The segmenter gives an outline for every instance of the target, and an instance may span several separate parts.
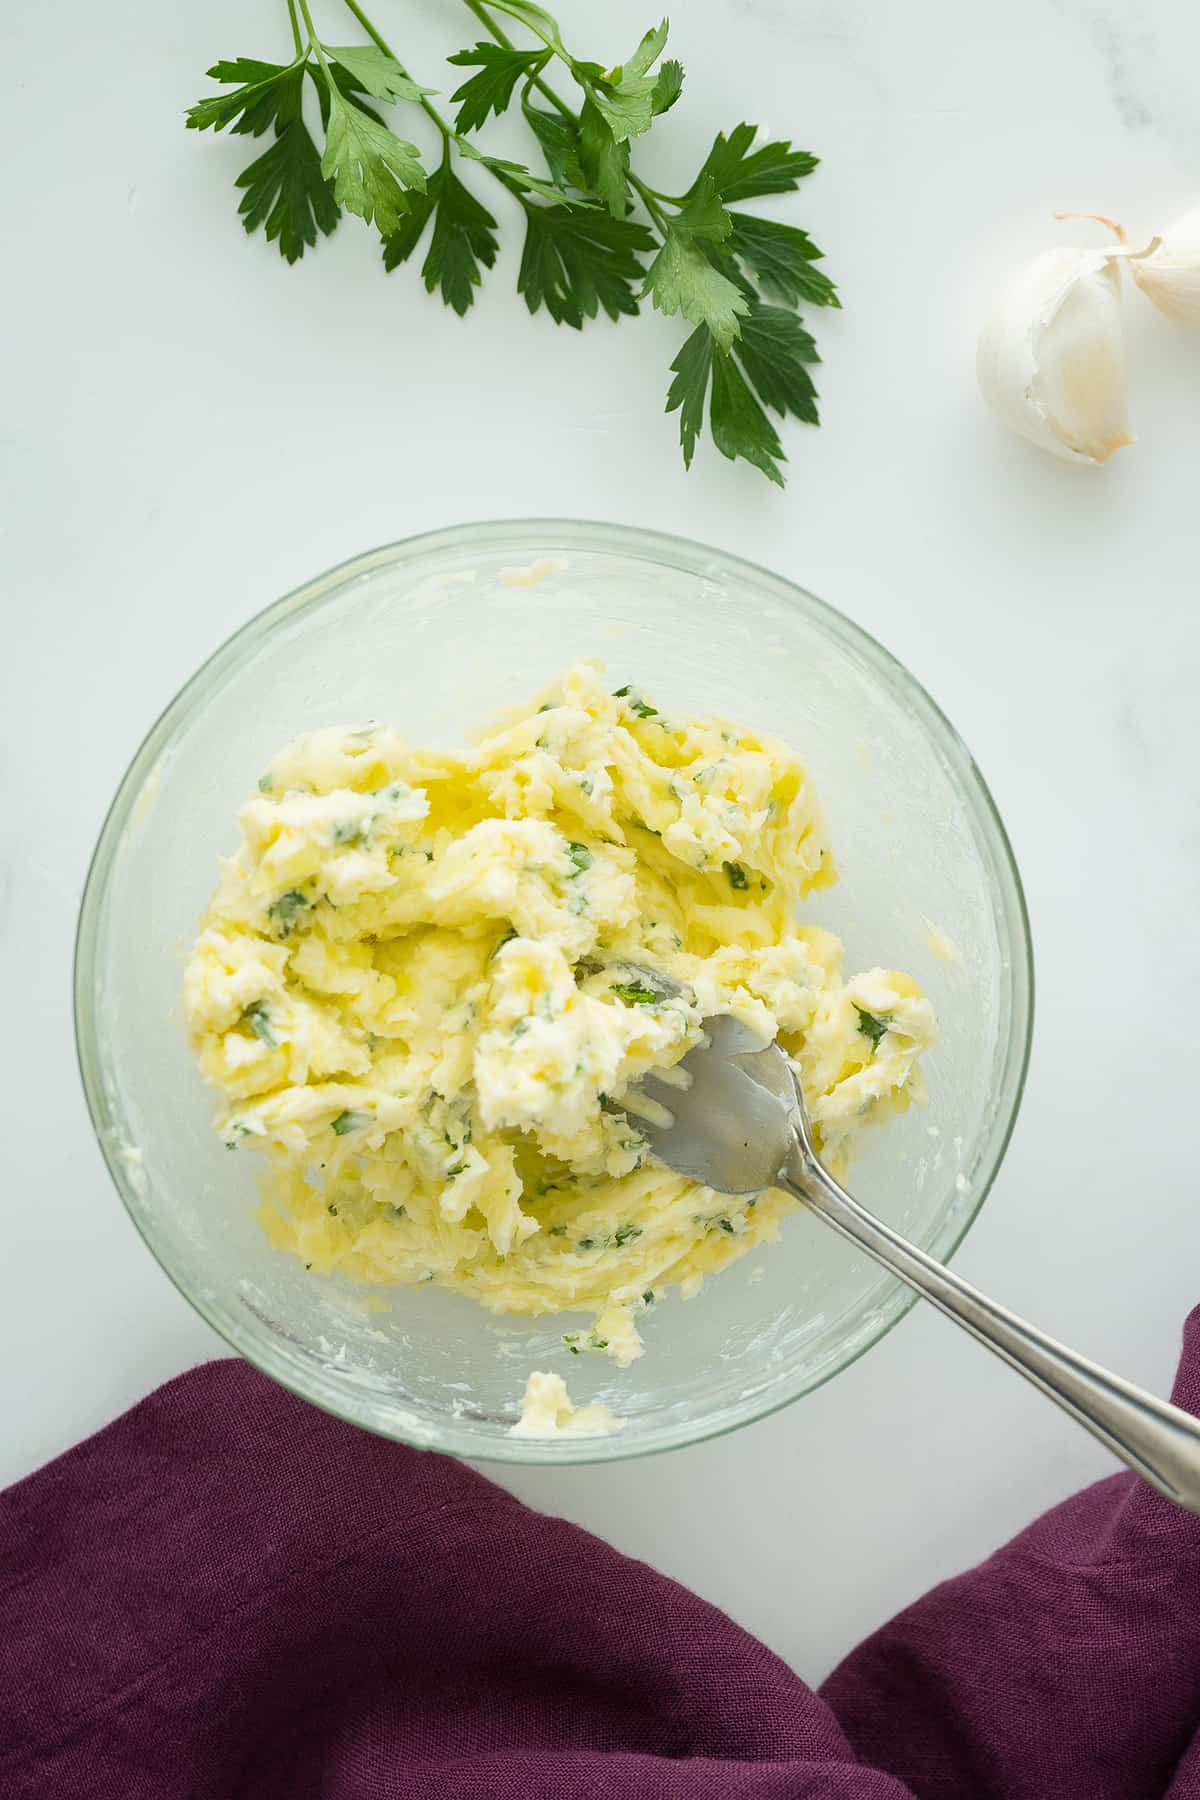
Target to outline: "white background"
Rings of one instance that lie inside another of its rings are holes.
[[[672,40],[690,75],[684,100],[641,157],[650,175],[686,182],[717,127],[757,119],[824,157],[816,177],[771,210],[814,231],[845,297],[844,313],[817,317],[825,425],[785,430],[791,480],[785,495],[704,447],[686,477],[661,403],[679,324],[653,315],[576,334],[528,316],[515,295],[514,209],[486,193],[506,227],[501,261],[466,323],[424,295],[412,266],[385,278],[367,231],[351,219],[295,269],[237,226],[232,179],[254,148],[181,128],[217,57],[277,55],[288,43],[279,0],[195,0],[188,7],[69,1],[55,10],[5,8],[3,76],[10,191],[5,285],[2,913],[4,1175],[0,1240],[0,1479],[15,1479],[221,1345],[172,1289],[128,1226],[93,1143],[75,1072],[70,1012],[71,933],[87,859],[109,797],[150,720],[206,654],[255,610],[324,567],[379,542],[477,517],[562,513],[661,527],[741,552],[807,584],[879,636],[940,699],[976,753],[1009,825],[1028,888],[1041,984],[1034,1061],[1022,1121],[995,1192],[959,1257],[962,1270],[1082,1347],[1161,1390],[1170,1380],[1182,1315],[1200,1296],[1196,1216],[1200,835],[1196,774],[1200,338],[1129,302],[1138,444],[1102,471],[1061,467],[993,426],[973,387],[973,337],[996,286],[1040,249],[1093,228],[1054,225],[1055,209],[1098,208],[1142,233],[1200,202],[1200,13],[1185,0],[1009,0],[1001,8],[941,0],[680,0]],[[762,1425],[663,1460],[501,1478],[537,1506],[563,1512],[713,1598],[813,1679],[890,1610],[991,1549],[1037,1510],[1108,1466],[1090,1440],[937,1317],[918,1313],[834,1384]],[[478,35],[454,0],[374,0],[375,19],[424,79],[446,86],[440,56]],[[560,0],[566,39],[603,62],[620,60],[651,20],[640,2]],[[334,42],[355,34],[322,0]]]

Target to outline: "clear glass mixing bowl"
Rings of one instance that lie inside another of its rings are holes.
[[[805,910],[845,940],[848,969],[880,964],[912,971],[937,1006],[943,1038],[928,1060],[929,1104],[871,1133],[851,1178],[863,1201],[941,1258],[951,1254],[986,1196],[1010,1135],[1022,1090],[1031,1028],[1032,960],[1021,888],[1005,833],[982,779],[952,727],[910,674],[848,620],[790,583],[719,551],[638,530],[552,520],[483,524],[426,535],[355,558],[267,608],[217,651],[167,708],[135,756],[104,824],[83,898],[76,959],[76,1030],[87,1101],[110,1170],[130,1216],[170,1278],[228,1342],[265,1372],[328,1411],[391,1437],[472,1457],[534,1462],[596,1461],[676,1447],[746,1423],[814,1389],[874,1344],[911,1304],[910,1293],[806,1213],[684,1303],[674,1293],[644,1318],[645,1357],[625,1372],[598,1356],[570,1357],[560,1336],[582,1320],[501,1318],[435,1288],[372,1291],[316,1276],[267,1244],[255,1222],[257,1158],[226,1152],[213,1129],[214,1097],[203,1085],[186,1045],[179,992],[186,953],[214,882],[216,854],[236,847],[235,813],[273,751],[307,728],[375,719],[395,724],[411,741],[453,744],[498,706],[525,699],[576,657],[602,657],[616,686],[634,679],[678,711],[714,711],[789,740],[809,762],[826,809],[843,880]],[[530,1368],[563,1371],[577,1403],[602,1398],[629,1422],[618,1436],[543,1441],[509,1437]],[[542,558],[557,566],[537,581],[528,569]]]

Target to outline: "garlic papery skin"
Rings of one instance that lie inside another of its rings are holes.
[[[981,335],[977,355],[978,382],[985,399],[1005,425],[1063,461],[1094,465],[1104,463],[1119,449],[1136,441],[1129,425],[1119,265],[1123,253],[1063,247],[1040,255],[1013,281]]]
[[[1128,260],[1131,274],[1146,297],[1165,315],[1189,325],[1200,327],[1200,209],[1196,209],[1180,219],[1162,233],[1158,248],[1145,255],[1131,256]],[[1101,215],[1072,215],[1092,218],[1112,231],[1123,245],[1127,242],[1125,230],[1118,222]]]

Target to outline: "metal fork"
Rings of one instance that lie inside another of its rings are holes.
[[[1200,1420],[1073,1351],[990,1298],[879,1219],[834,1180],[816,1154],[798,1071],[776,1043],[767,1045],[735,1020],[722,1016],[705,1022],[705,1040],[671,1069],[646,1075],[625,1102],[656,1156],[669,1167],[718,1192],[739,1195],[776,1187],[785,1189],[1028,1379],[1156,1490],[1180,1506],[1200,1514]],[[636,978],[664,998],[681,990],[666,977],[637,967]]]

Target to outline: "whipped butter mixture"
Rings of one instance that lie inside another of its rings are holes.
[[[510,1428],[509,1435],[519,1437],[558,1438],[566,1436],[602,1436],[614,1434],[624,1428],[626,1420],[613,1414],[606,1404],[599,1402],[577,1407],[571,1402],[564,1379],[558,1374],[533,1371],[527,1379],[519,1420]]]
[[[924,1096],[918,1057],[936,1038],[932,1010],[908,975],[878,967],[845,978],[840,942],[797,905],[837,879],[825,822],[805,766],[784,743],[726,722],[671,712],[632,682],[610,693],[596,665],[580,664],[463,751],[416,748],[387,726],[324,729],[297,739],[272,760],[240,815],[241,846],[227,861],[187,967],[184,1003],[202,1073],[221,1095],[220,1130],[229,1146],[265,1156],[264,1230],[318,1276],[334,1271],[370,1284],[441,1284],[501,1313],[591,1315],[567,1344],[627,1363],[642,1353],[638,1322],[674,1286],[688,1296],[711,1274],[770,1237],[797,1203],[776,1190],[737,1200],[700,1187],[652,1161],[621,1098],[646,1069],[673,1064],[698,1042],[705,1017],[728,1012],[781,1043],[799,1064],[818,1141],[831,1165],[842,1169],[857,1133]],[[637,971],[668,975],[682,991],[663,999]]]

